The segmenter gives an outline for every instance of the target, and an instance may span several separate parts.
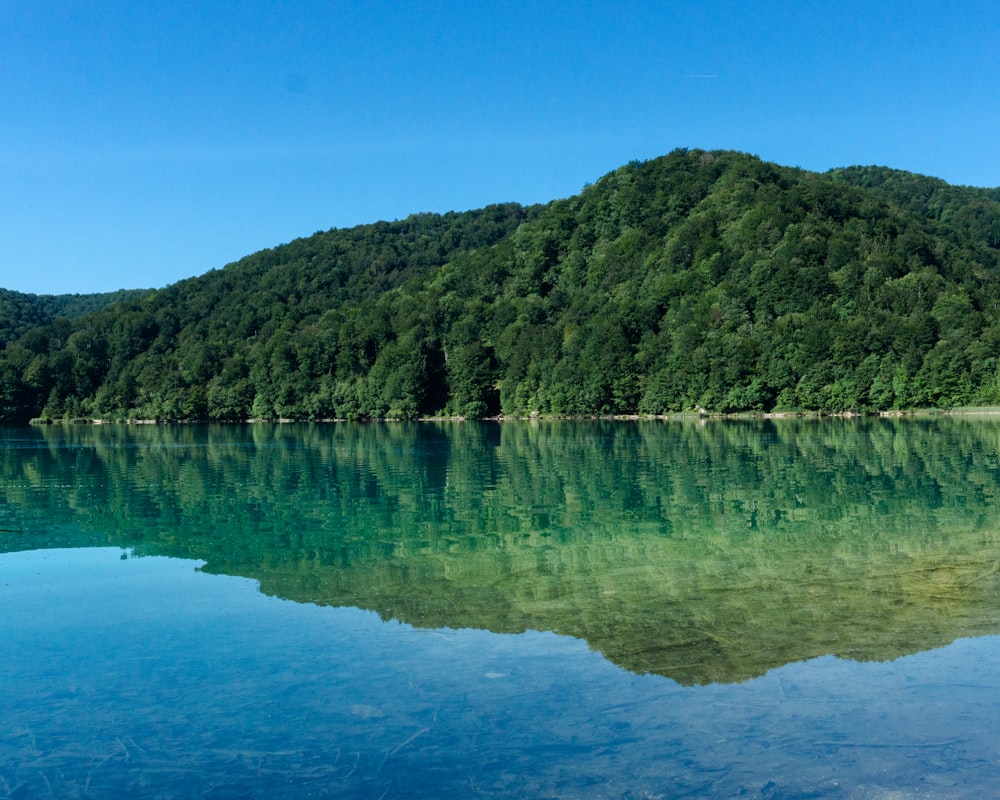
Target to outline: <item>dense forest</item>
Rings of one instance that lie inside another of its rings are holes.
[[[414,215],[404,220],[323,232],[257,253],[202,276],[76,315],[25,312],[0,324],[0,422],[19,423],[34,418],[246,419],[411,418],[423,415],[658,414],[701,408],[721,412],[786,410],[863,411],[1000,404],[1000,190],[957,187],[936,179],[880,167],[851,167],[822,174],[780,166],[736,152],[677,150],[662,158],[624,165],[573,197],[538,206],[498,205],[463,213]]]

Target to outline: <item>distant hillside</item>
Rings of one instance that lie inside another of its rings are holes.
[[[214,272],[74,319],[69,325],[43,321],[0,352],[0,420],[23,422],[35,416],[184,419],[411,417],[437,413],[466,415],[660,413],[701,407],[717,411],[816,409],[829,412],[1000,403],[1000,190],[952,186],[935,179],[880,167],[853,167],[820,174],[778,166],[741,153],[677,150],[662,158],[618,168],[573,197],[530,208],[512,205],[327,231],[258,253]]]
[[[48,325],[58,318],[73,320],[127,299],[138,298],[148,294],[151,290],[120,290],[115,292],[90,294],[44,295],[28,294],[0,289],[0,351],[8,344],[32,329]]]

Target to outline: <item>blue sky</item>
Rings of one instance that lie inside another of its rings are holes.
[[[884,164],[971,185],[1000,186],[1000,1],[906,2],[543,2],[213,2],[0,0],[0,287],[34,293],[74,293],[166,285],[315,231],[401,217],[420,211],[464,210],[502,201],[539,202],[569,196],[628,160],[654,158],[678,147],[731,148],[783,164],[819,170],[854,164]]]

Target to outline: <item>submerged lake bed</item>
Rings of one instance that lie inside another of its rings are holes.
[[[3,430],[0,436],[0,665],[0,797],[694,797],[986,797],[1000,778],[1000,536],[995,501],[1000,489],[1000,425],[993,420],[694,421],[81,427]]]

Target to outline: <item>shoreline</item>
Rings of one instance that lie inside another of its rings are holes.
[[[303,419],[291,418],[249,418],[236,420],[186,419],[128,419],[94,418],[55,419],[33,418],[28,422],[28,426],[65,425],[119,425],[252,424],[301,424],[358,423],[363,424],[393,422],[481,422],[602,421],[698,421],[723,420],[842,419],[960,416],[1000,416],[1000,407],[967,407],[951,409],[917,409],[862,412],[855,411],[833,412],[811,411],[789,411],[716,413],[702,410],[661,414],[604,414],[580,415],[536,414],[511,416],[503,415],[481,418],[468,418],[460,416],[425,416],[409,420],[391,417],[354,420],[343,418]]]

